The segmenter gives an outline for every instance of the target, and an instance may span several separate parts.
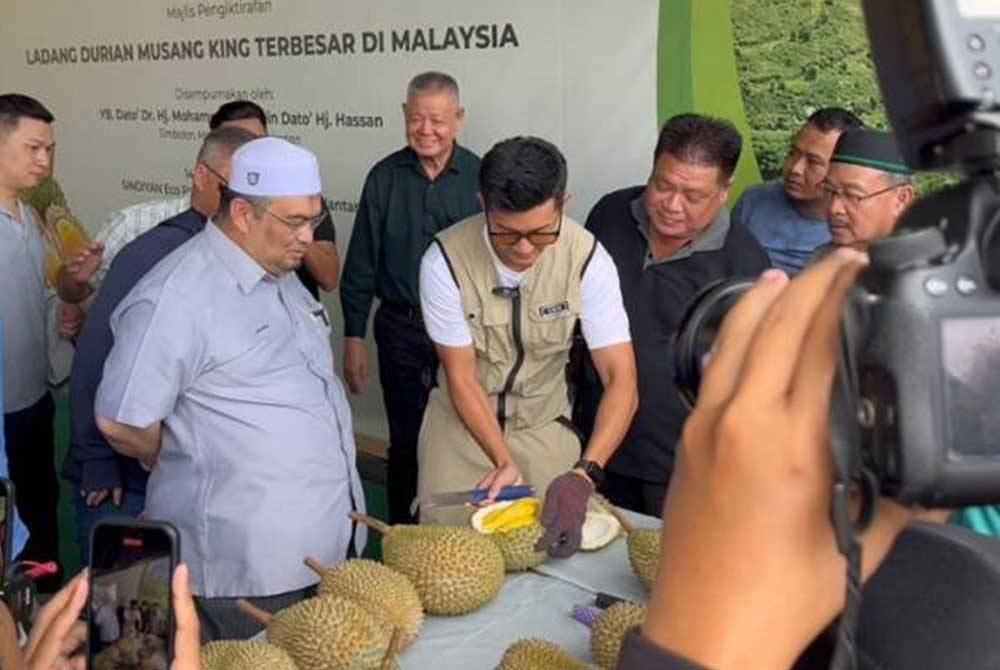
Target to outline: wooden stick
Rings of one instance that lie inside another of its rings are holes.
[[[636,529],[635,524],[628,519],[614,504],[608,504],[606,507],[609,512],[619,521],[626,533],[633,533]]]
[[[404,632],[400,627],[395,627],[388,648],[380,666],[380,670],[393,670],[397,667],[395,661],[401,650]]]
[[[352,520],[359,522],[378,532],[383,536],[389,534],[393,527],[369,515],[356,512],[351,512],[349,515]]]
[[[316,559],[312,557],[306,557],[304,560],[304,564],[312,570],[319,576],[322,577],[326,572],[326,567]]]
[[[272,614],[254,605],[248,601],[241,598],[236,601],[235,606],[237,610],[263,625],[268,625],[273,618]]]

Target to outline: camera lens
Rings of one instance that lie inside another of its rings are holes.
[[[694,406],[707,357],[711,351],[723,320],[728,311],[753,284],[752,280],[737,280],[727,279],[709,285],[693,298],[687,307],[675,335],[675,355],[676,385],[685,404],[690,408]]]

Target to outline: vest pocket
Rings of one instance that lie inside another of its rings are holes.
[[[526,350],[534,354],[536,358],[544,358],[561,352],[568,351],[572,344],[574,326],[577,320],[577,313],[570,309],[567,301],[564,310],[562,305],[556,307],[558,313],[546,313],[545,309],[552,309],[550,305],[542,306],[534,306],[529,310],[528,317],[529,327],[525,333],[525,340]]]
[[[478,377],[487,393],[495,393],[501,389],[514,359],[515,355],[510,329],[510,307],[505,310],[499,309],[477,310],[467,311],[466,318],[473,341],[478,363]]]

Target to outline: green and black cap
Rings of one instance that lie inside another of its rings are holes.
[[[904,162],[893,134],[885,131],[863,128],[844,131],[840,136],[830,161],[858,165],[896,174],[911,174],[911,170]]]

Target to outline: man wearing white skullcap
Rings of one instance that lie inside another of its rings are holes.
[[[224,191],[219,213],[201,232],[154,267],[120,304],[110,319],[116,342],[107,360],[95,407],[99,427],[116,449],[152,467],[145,515],[172,522],[181,533],[181,558],[189,566],[205,639],[250,637],[260,627],[233,610],[234,598],[245,597],[272,612],[305,597],[316,578],[301,562],[307,554],[329,564],[364,549],[364,534],[347,519],[351,510],[363,511],[364,500],[356,466],[350,411],[341,382],[334,374],[328,314],[294,275],[322,217],[318,162],[312,153],[275,137],[250,141],[234,153],[229,188]]]

